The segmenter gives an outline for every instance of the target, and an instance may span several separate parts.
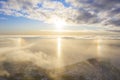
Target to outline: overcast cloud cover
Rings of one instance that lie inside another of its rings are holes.
[[[116,31],[116,29],[119,33],[120,27],[120,0],[0,0],[0,14],[10,15],[15,16],[20,16],[25,17],[31,19],[39,20],[44,22],[45,23],[53,23],[49,21],[51,18],[56,17],[63,19],[70,24],[82,24],[98,26],[104,27],[111,30]]]

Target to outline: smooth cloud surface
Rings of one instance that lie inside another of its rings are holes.
[[[112,30],[120,30],[120,0],[85,0],[4,0],[6,1],[2,0],[0,2],[0,14],[11,15],[16,16],[20,16],[28,18],[42,21],[46,23],[52,23],[51,18],[53,18],[53,16],[55,16],[65,20],[67,23],[76,24],[83,24],[97,26],[105,26],[105,28]]]

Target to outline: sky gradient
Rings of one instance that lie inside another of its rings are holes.
[[[23,33],[32,31],[36,31],[38,32],[42,30],[56,30],[56,28],[55,23],[58,21],[64,21],[67,25],[66,24],[63,28],[62,26],[62,30],[74,30],[72,31],[81,30],[94,30],[92,31],[100,30],[114,32],[120,32],[120,0],[112,0],[114,1],[108,0],[0,0],[0,33]]]

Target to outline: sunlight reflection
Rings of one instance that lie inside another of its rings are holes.
[[[61,39],[60,36],[57,40],[57,45],[58,43],[57,48],[57,49],[58,53],[57,51],[58,55],[58,58],[60,58],[61,54]]]
[[[64,65],[63,64],[62,58],[63,60],[62,55],[62,40],[59,36],[57,39],[57,58],[56,56],[57,60],[56,64],[57,62],[56,67],[60,67]]]
[[[18,47],[23,47],[21,46],[25,45],[25,40],[22,38],[18,38],[16,42],[16,43]]]
[[[61,73],[63,70],[64,72],[64,68],[61,68],[64,64],[63,65],[63,61],[62,48],[62,39],[63,38],[59,37],[57,39],[57,55],[56,59],[57,57],[56,64],[56,68],[58,68],[57,73],[54,75],[57,75]],[[61,77],[56,77],[56,79],[54,80],[61,80]],[[59,69],[60,67],[61,69]]]
[[[97,41],[97,54],[99,58],[101,55],[102,45],[101,47],[102,39],[98,38]]]
[[[21,47],[21,38],[18,38],[16,42],[17,42],[17,46],[20,47]]]

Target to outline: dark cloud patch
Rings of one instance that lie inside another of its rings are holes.
[[[75,17],[77,18],[75,19],[77,22],[78,23],[89,23],[87,24],[93,23],[97,23],[99,19],[97,19],[97,15],[95,14],[93,14],[87,11],[79,11],[79,15]]]
[[[111,9],[120,4],[120,0],[94,0],[94,4],[93,2],[94,6],[95,7],[96,7],[100,9]]]
[[[120,27],[120,19],[112,19],[114,20],[110,20],[109,23],[118,27]]]
[[[120,30],[108,30],[106,31],[114,32],[118,32],[119,34]]]
[[[120,7],[118,8],[116,8],[111,11],[112,14],[119,14],[120,12]]]

